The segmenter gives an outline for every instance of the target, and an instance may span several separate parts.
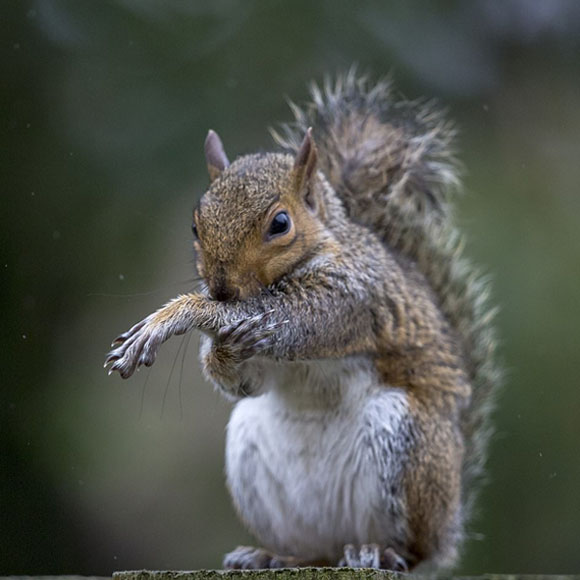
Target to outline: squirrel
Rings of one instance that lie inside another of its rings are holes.
[[[200,292],[180,295],[118,337],[104,364],[127,379],[140,365],[153,365],[161,342],[194,329],[202,331],[200,354],[204,375],[235,404],[227,429],[226,479],[237,513],[263,547],[242,546],[225,556],[224,567],[249,569],[309,565],[369,567],[401,571],[452,567],[456,563],[483,470],[494,394],[501,381],[487,282],[463,255],[462,239],[454,223],[451,200],[460,189],[459,166],[454,151],[455,129],[431,102],[396,99],[390,80],[374,82],[351,71],[311,88],[312,102],[302,109],[291,103],[296,121],[272,132],[280,152],[243,155],[230,163],[218,134],[210,130],[204,147],[211,184],[194,210],[193,229],[197,270],[205,285]]]

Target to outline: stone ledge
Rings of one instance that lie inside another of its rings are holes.
[[[137,571],[117,572],[113,574],[113,580],[352,580],[400,580],[401,576],[392,572],[382,570],[323,567],[302,567],[300,568],[266,569],[260,570],[208,570],[186,571]]]
[[[264,570],[208,570],[186,571],[133,571],[117,572],[113,574],[113,580],[399,580],[403,578],[424,580],[430,577],[410,574],[404,575],[382,570],[366,569],[338,568],[324,567],[325,568],[307,567],[303,568],[295,568]],[[448,576],[454,580],[580,580],[580,575],[516,575],[489,574],[480,576]]]
[[[435,578],[439,580],[502,580],[580,580],[580,575],[526,575],[490,574],[478,576],[424,576],[411,574],[405,575],[379,570],[343,568],[294,568],[288,569],[248,571],[242,570],[207,570],[185,571],[151,571],[147,570],[115,572],[112,577],[92,576],[0,576],[0,580],[404,580],[431,580]]]

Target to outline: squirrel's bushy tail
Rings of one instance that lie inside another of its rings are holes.
[[[318,148],[319,166],[343,201],[350,216],[358,222],[366,224],[392,248],[414,261],[434,290],[443,311],[460,336],[473,389],[472,399],[462,418],[466,447],[463,475],[464,515],[471,513],[478,480],[482,478],[487,444],[490,432],[489,416],[493,406],[494,392],[501,382],[502,372],[495,359],[495,335],[492,322],[495,311],[488,305],[488,282],[462,256],[461,237],[453,224],[450,201],[460,184],[453,148],[455,130],[430,103],[395,98],[391,84],[387,79],[372,85],[365,76],[359,78],[353,70],[333,81],[327,80],[322,88],[312,85],[312,101],[303,108],[291,104],[296,122],[282,126],[282,132],[273,132],[274,139],[285,149],[296,152],[308,127],[313,126],[313,136]]]

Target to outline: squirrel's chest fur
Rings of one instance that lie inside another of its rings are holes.
[[[306,560],[337,559],[346,543],[360,544],[374,542],[384,545],[404,541],[406,533],[401,492],[401,458],[408,453],[409,407],[404,391],[380,385],[371,361],[362,356],[347,359],[275,364],[257,360],[266,388],[261,396],[240,400],[234,409],[228,426],[226,460],[227,480],[234,502],[244,521],[264,545],[277,553],[291,554]]]

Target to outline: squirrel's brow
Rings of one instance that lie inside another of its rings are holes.
[[[273,199],[266,209],[262,212],[262,216],[266,216],[271,210],[273,206],[279,202],[281,198],[281,194],[277,194]]]

